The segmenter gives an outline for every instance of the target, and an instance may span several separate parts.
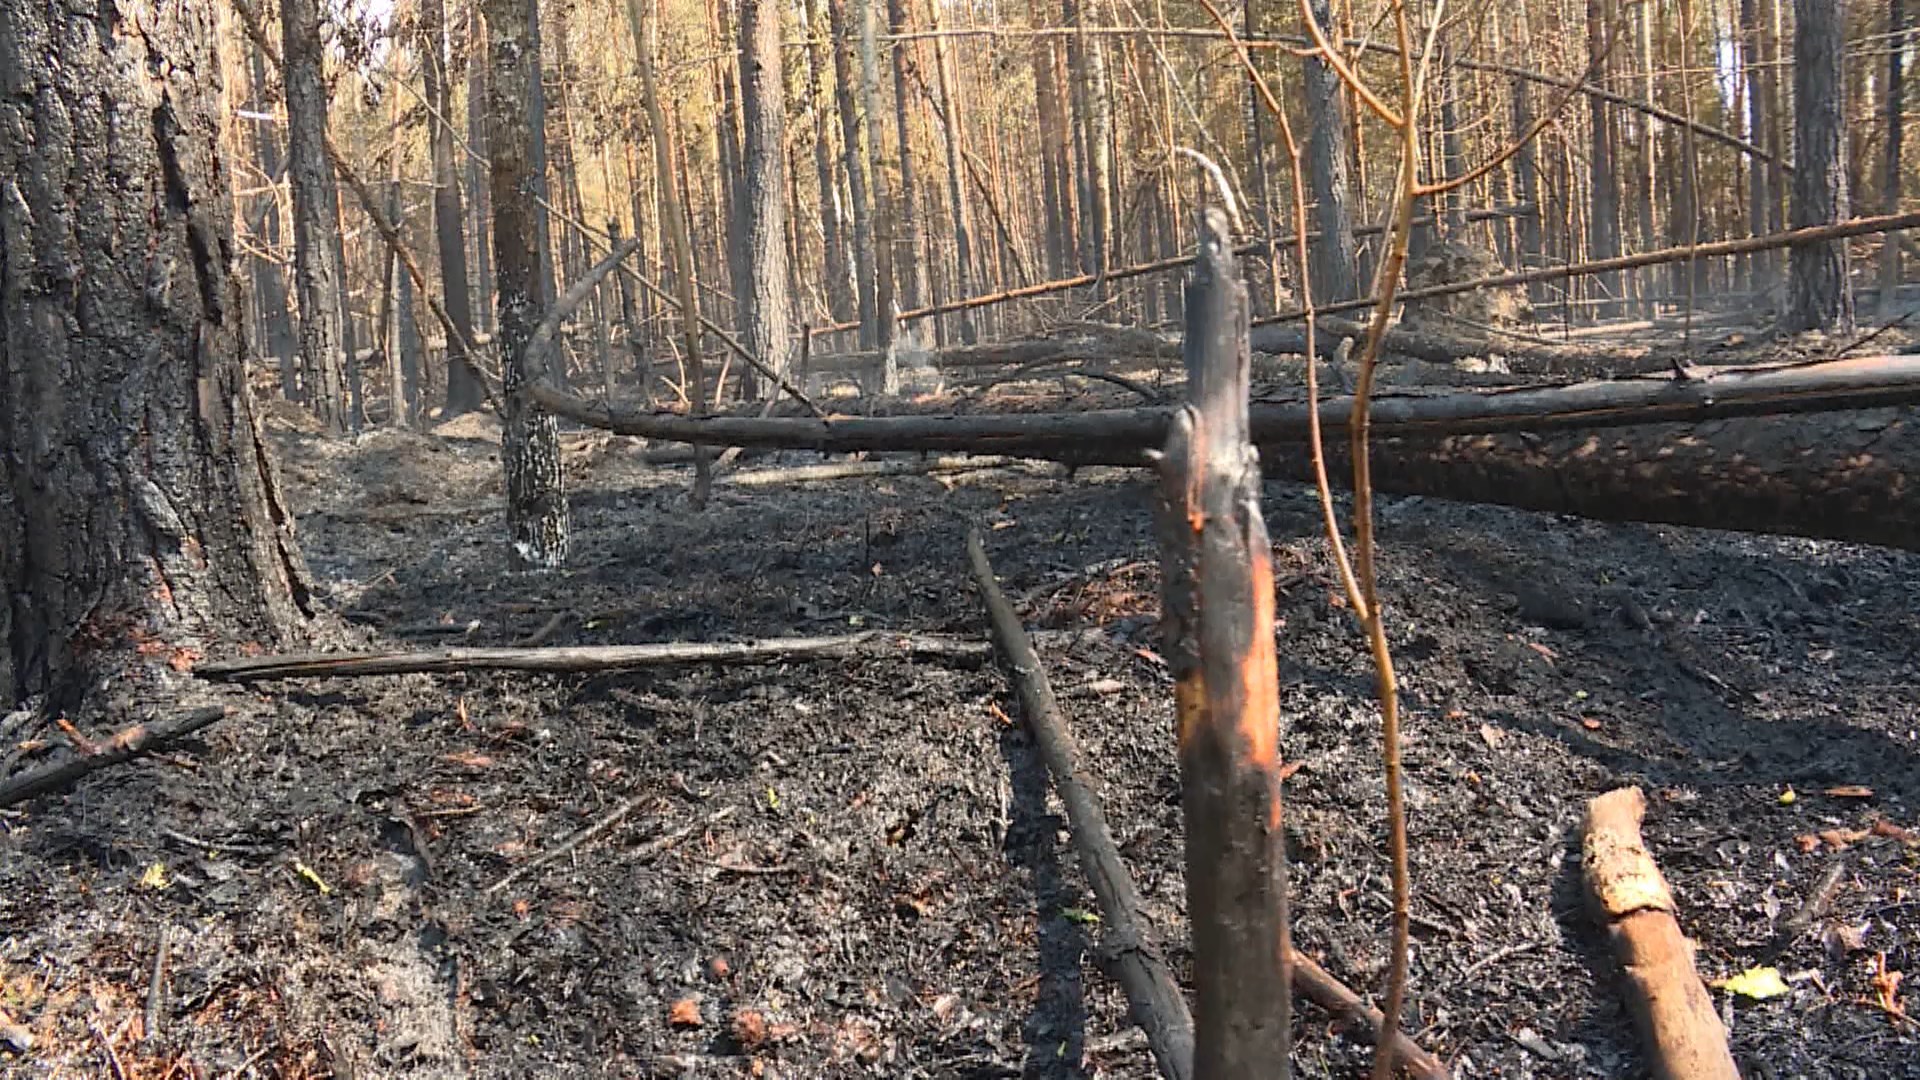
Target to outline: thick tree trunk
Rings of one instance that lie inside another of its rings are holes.
[[[861,347],[876,348],[881,338],[880,321],[884,316],[877,306],[874,219],[874,196],[869,183],[869,140],[855,103],[866,98],[854,76],[854,54],[858,46],[856,34],[848,19],[847,0],[826,0],[834,46],[835,96],[842,140],[842,154],[848,180],[853,251],[853,271]]]
[[[343,271],[336,258],[335,242],[340,232],[337,191],[332,165],[326,152],[327,94],[323,73],[318,0],[282,0],[282,42],[291,182],[304,399],[329,431],[345,431],[348,409],[342,315]]]
[[[135,639],[188,648],[222,639],[287,640],[314,610],[310,585],[256,420],[244,373],[245,317],[231,259],[231,187],[220,137],[222,106],[215,12],[209,5],[158,4],[137,22],[111,8],[55,8],[39,0],[3,0],[0,7],[0,170],[9,197],[0,200],[0,612],[0,708],[34,693],[91,689],[98,668],[131,657]],[[141,680],[115,680],[125,693]]]
[[[1904,107],[1905,0],[1889,0],[1887,31],[1889,42],[1887,79],[1885,89],[1886,141],[1883,158],[1882,201],[1886,214],[1898,213],[1901,203],[1901,173],[1904,130]],[[1896,295],[1901,275],[1900,245],[1894,235],[1883,238],[1881,255],[1879,304],[1883,317],[1892,317],[1895,311]]]
[[[1458,436],[1435,441],[1387,438],[1373,442],[1373,480],[1379,491],[1502,505],[1603,520],[1651,522],[1760,533],[1825,538],[1908,549],[1920,548],[1920,502],[1906,496],[1920,473],[1920,425],[1909,408],[1536,434]],[[1270,474],[1312,478],[1303,445],[1263,445],[1262,462]],[[1343,440],[1328,440],[1329,468],[1334,477],[1350,476]]]
[[[455,168],[450,79],[447,73],[444,0],[420,0],[420,49],[425,96],[431,105],[429,121],[433,185],[434,223],[442,274],[444,305],[460,335],[471,342],[474,329],[467,269],[462,200]],[[481,407],[484,399],[482,388],[465,364],[449,364],[443,417],[452,418]]]
[[[1357,250],[1349,204],[1347,117],[1343,114],[1340,78],[1325,61],[1311,56],[1305,60],[1306,106],[1310,122],[1307,152],[1309,191],[1314,201],[1313,220],[1321,239],[1310,249],[1313,297],[1316,302],[1350,299],[1360,294],[1356,271]],[[1311,0],[1313,17],[1325,31],[1332,33],[1330,0]]]
[[[786,141],[784,79],[781,48],[780,5],[774,0],[742,0],[739,24],[742,100],[745,120],[744,143],[745,237],[748,261],[746,289],[739,295],[742,303],[741,336],[746,349],[782,375],[789,369],[791,348],[787,250],[785,244]],[[748,371],[742,375],[751,384],[755,377]]]
[[[542,68],[527,16],[531,0],[488,0],[486,7],[490,41],[489,134],[500,350],[506,399],[503,445],[512,562],[523,568],[555,568],[564,562],[568,546],[568,514],[554,418],[536,408],[527,396],[526,348],[545,308],[539,291],[548,271],[540,252],[537,224],[546,214],[535,200],[533,101],[532,86]]]
[[[1795,228],[1836,223],[1849,214],[1844,155],[1844,0],[1795,0],[1794,75],[1795,108],[1794,175],[1791,219]],[[1790,249],[1788,297],[1781,327],[1789,332],[1849,325],[1852,320],[1852,299],[1847,280],[1848,258],[1844,239],[1801,244]]]

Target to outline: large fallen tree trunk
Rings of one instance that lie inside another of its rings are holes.
[[[1439,439],[1376,439],[1372,448],[1374,486],[1380,491],[1494,504],[1613,521],[1638,521],[1849,541],[1920,551],[1920,503],[1913,486],[1920,481],[1920,421],[1909,408],[1859,412],[1535,434],[1484,434]],[[1288,442],[1260,448],[1266,473],[1311,480],[1307,448]],[[1328,440],[1329,467],[1337,477],[1347,472],[1344,443]]]
[[[1642,378],[1464,393],[1377,395],[1372,406],[1372,431],[1381,436],[1427,436],[1598,428],[1901,405],[1920,402],[1920,357],[1882,356],[1753,369],[1725,369],[1698,378]],[[800,417],[688,416],[639,410],[578,398],[537,383],[527,391],[542,407],[568,419],[621,434],[702,444],[840,452],[887,450],[998,453],[1093,464],[1139,464],[1144,451],[1164,443],[1171,410],[1157,407],[1054,413]],[[1251,410],[1251,436],[1257,444],[1306,441],[1308,408],[1301,402],[1255,402]],[[1351,400],[1338,396],[1321,403],[1321,422],[1330,437],[1345,431]]]
[[[1475,334],[1451,334],[1429,328],[1414,331],[1397,325],[1387,330],[1382,341],[1383,352],[1444,365],[1466,359],[1499,355],[1511,371],[1532,375],[1586,378],[1644,373],[1669,366],[1669,360],[1647,346],[1559,343],[1530,340],[1517,335],[1494,332]],[[1304,327],[1276,324],[1253,329],[1250,342],[1255,351],[1280,354],[1302,354],[1306,350]],[[1364,339],[1366,327],[1348,320],[1330,317],[1320,319],[1315,348],[1323,358],[1336,358],[1342,338]]]

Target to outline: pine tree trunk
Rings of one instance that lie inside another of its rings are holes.
[[[892,348],[898,327],[894,314],[897,310],[895,268],[899,255],[896,249],[901,213],[911,213],[911,205],[890,190],[878,162],[880,148],[884,145],[877,35],[880,26],[877,0],[857,0],[860,4],[858,20],[863,114],[870,161],[874,162],[873,193],[876,213],[875,232],[875,292],[876,346],[883,349]],[[919,265],[909,259],[915,270]]]
[[[853,249],[853,271],[861,348],[878,348],[882,313],[877,306],[874,219],[875,198],[869,183],[869,141],[856,104],[866,96],[856,82],[853,61],[858,39],[848,19],[847,0],[826,0],[834,45],[835,95],[841,131],[843,161],[848,180]]]
[[[444,0],[420,0],[420,50],[425,96],[432,106],[429,122],[433,186],[434,224],[440,262],[445,310],[459,333],[472,342],[474,330],[466,258],[465,221],[455,165],[450,82],[447,72]],[[480,407],[484,399],[483,390],[465,364],[449,363],[443,418],[449,419]]]
[[[540,11],[540,0],[520,0],[524,10],[518,13],[526,30],[522,54],[531,68],[525,74],[526,108],[531,139],[527,152],[531,181],[528,189],[536,197],[534,230],[539,255],[535,296],[538,300],[537,309],[543,312],[552,305],[556,296],[556,287],[553,277],[553,252],[550,215],[545,207],[551,203],[548,181],[547,111]],[[562,361],[551,366],[551,375],[563,387],[567,380],[566,364]],[[488,0],[483,0],[483,11],[497,10],[497,6]],[[497,210],[494,227],[496,251],[498,244]],[[505,301],[496,296],[496,308],[502,307]],[[497,21],[490,15],[487,20],[490,27]],[[490,35],[489,56],[494,54]],[[489,88],[489,102],[496,99]],[[501,272],[496,269],[496,283]],[[494,123],[491,113],[487,122]]]
[[[964,148],[961,123],[961,105],[956,92],[950,45],[943,36],[934,39],[947,170],[948,192],[951,209],[954,240],[953,291],[958,297],[971,295],[973,287],[974,240],[962,176]],[[972,344],[978,339],[974,324],[967,312],[958,316],[959,337],[962,344]],[[932,0],[933,28],[938,33],[942,27],[939,12],[940,0]]]
[[[1795,112],[1794,175],[1791,221],[1796,228],[1839,222],[1849,214],[1844,157],[1844,10],[1842,0],[1795,0],[1794,73]],[[1849,325],[1853,314],[1847,279],[1847,253],[1844,239],[1798,245],[1790,250],[1788,297],[1781,327],[1789,332]]]
[[[65,710],[118,664],[160,664],[131,651],[136,639],[202,649],[217,641],[285,642],[298,634],[316,606],[286,505],[261,440],[243,365],[246,332],[241,293],[231,265],[232,197],[220,135],[223,107],[212,5],[156,4],[137,22],[111,7],[57,8],[40,0],[0,0],[0,173],[8,192],[0,210],[0,709],[32,694],[56,691],[48,705]],[[119,695],[154,681],[144,674],[111,683]]]
[[[1357,246],[1353,231],[1348,174],[1347,117],[1343,114],[1340,79],[1325,61],[1310,56],[1305,62],[1306,107],[1310,122],[1307,146],[1307,165],[1310,194],[1314,201],[1313,220],[1321,239],[1310,248],[1314,298],[1318,303],[1349,299],[1361,295],[1356,273]],[[1332,33],[1329,0],[1311,0],[1313,17],[1325,31]]]
[[[1092,25],[1086,9],[1091,0],[1065,0],[1065,24],[1082,32],[1068,37],[1072,87],[1079,132],[1083,137],[1085,150],[1082,156],[1082,268],[1085,273],[1103,274],[1109,265],[1112,226],[1111,185],[1112,160],[1111,156],[1112,120],[1109,106],[1104,48],[1098,37],[1083,32]]]
[[[780,4],[775,0],[741,0],[739,35],[744,133],[745,233],[749,274],[746,288],[741,294],[743,309],[740,329],[745,348],[782,375],[790,367],[791,339],[786,224],[785,86],[781,47]],[[743,371],[743,385],[753,386],[759,376]],[[775,392],[770,384],[762,389]]]
[[[503,439],[511,562],[521,568],[556,568],[564,562],[568,547],[568,506],[562,479],[555,418],[533,407],[524,392],[530,375],[525,365],[527,343],[547,307],[538,293],[547,268],[541,255],[537,225],[546,215],[534,198],[534,86],[542,69],[529,18],[530,0],[487,0],[490,70],[488,110],[494,243],[499,303],[499,341],[506,398]]]
[[[318,0],[282,0],[282,42],[291,181],[304,400],[328,431],[344,432],[348,414],[342,317],[343,269],[337,262],[334,243],[340,232],[337,194],[333,169],[326,150],[327,94],[323,73]]]
[[[899,301],[904,309],[921,307],[928,290],[928,253],[920,223],[918,183],[912,150],[909,120],[911,44],[900,42],[892,50],[896,147],[900,184],[890,217],[897,231],[897,244],[894,254],[896,277],[903,291]],[[895,36],[910,33],[912,26],[905,0],[887,0],[889,32]]]
[[[832,40],[825,0],[807,0],[805,7],[807,19],[808,99],[814,122],[813,153],[822,230],[826,297],[829,317],[836,323],[860,318],[850,269],[841,213],[841,190],[832,143],[832,106],[824,89],[832,71],[829,50]]]
[[[1046,225],[1045,243],[1048,275],[1054,279],[1068,274],[1069,254],[1076,251],[1068,127],[1059,87],[1058,49],[1053,37],[1034,37],[1031,49],[1032,73],[1036,88],[1036,105],[1041,151],[1042,199]],[[1043,21],[1038,0],[1029,0],[1029,19],[1037,28]]]
[[[1589,98],[1591,113],[1590,172],[1590,200],[1587,224],[1588,258],[1594,260],[1616,257],[1621,253],[1619,232],[1620,226],[1616,133],[1611,108],[1597,98]],[[1607,48],[1611,26],[1612,0],[1587,0],[1586,21],[1589,66],[1601,64]],[[1594,282],[1608,301],[1598,306],[1596,316],[1606,318],[1619,314],[1621,306],[1617,302],[1622,295],[1622,278],[1619,271],[1598,276]],[[1610,82],[1603,67],[1596,79],[1604,85]]]
[[[1536,268],[1544,264],[1545,254],[1542,221],[1548,210],[1541,196],[1536,148],[1539,143],[1538,138],[1522,146],[1513,159],[1514,194],[1517,201],[1535,207],[1518,221],[1521,268]],[[1531,128],[1534,122],[1527,83],[1518,78],[1511,80],[1511,128],[1515,137]],[[1530,285],[1527,290],[1533,303],[1544,302],[1544,286]]]
[[[465,157],[466,188],[470,221],[467,231],[472,240],[472,272],[469,276],[471,302],[470,310],[476,330],[491,332],[494,326],[490,227],[491,213],[488,187],[481,164],[487,155],[485,116],[487,56],[485,31],[478,0],[469,0],[467,28],[467,144],[473,152]]]
[[[1741,30],[1740,55],[1747,109],[1746,137],[1751,143],[1764,146],[1768,127],[1766,98],[1763,91],[1765,58],[1758,12],[1758,0],[1738,0],[1738,14]],[[1748,172],[1747,228],[1749,237],[1764,235],[1768,228],[1767,209],[1773,198],[1771,187],[1771,172],[1762,162],[1753,161]],[[1747,258],[1749,288],[1759,291],[1772,287],[1770,253],[1755,253]]]
[[[249,257],[254,303],[261,335],[260,350],[277,361],[283,395],[289,400],[299,399],[298,373],[299,341],[292,317],[291,302],[279,264],[257,253]],[[267,252],[277,251],[281,245],[282,220],[276,190],[268,190],[256,197],[248,218],[256,243]],[[249,123],[258,168],[263,179],[277,186],[285,177],[276,131],[267,121],[256,120]],[[268,114],[266,67],[258,48],[248,44],[249,108],[257,114]]]
[[[1889,41],[1887,78],[1885,89],[1886,137],[1883,161],[1882,202],[1886,214],[1898,213],[1901,204],[1901,172],[1904,129],[1903,106],[1904,100],[1905,0],[1889,0],[1887,31]],[[1897,234],[1882,238],[1879,304],[1883,317],[1893,317],[1901,275],[1900,243]]]

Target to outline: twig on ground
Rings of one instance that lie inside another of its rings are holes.
[[[1477,975],[1488,968],[1512,958],[1543,947],[1546,943],[1537,939],[1524,941],[1498,950],[1469,965],[1460,975],[1460,982],[1469,982]]]
[[[64,789],[92,772],[130,760],[207,727],[227,715],[226,708],[216,706],[198,709],[181,717],[129,726],[98,745],[96,752],[33,769],[0,783],[0,808]]]
[[[526,876],[549,865],[609,831],[625,819],[642,804],[657,798],[656,794],[649,793],[629,799],[591,825],[581,830],[557,847],[523,864],[483,890],[484,895],[494,895]]]

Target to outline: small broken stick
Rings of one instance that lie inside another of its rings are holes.
[[[94,771],[138,757],[210,725],[226,716],[226,708],[215,706],[196,710],[181,717],[131,725],[116,733],[103,743],[94,744],[93,752],[31,770],[0,783],[0,809],[35,797],[61,790]]]

